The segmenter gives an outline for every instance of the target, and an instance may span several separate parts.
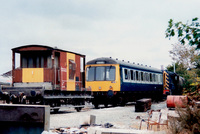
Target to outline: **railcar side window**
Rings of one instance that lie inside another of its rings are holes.
[[[124,69],[124,73],[126,81],[128,78],[128,70],[126,69]]]
[[[141,72],[138,72],[139,76],[138,74],[139,78],[138,80],[140,81],[141,79]]]
[[[151,72],[150,74],[150,82],[152,82],[153,81],[152,74]]]
[[[144,81],[144,76],[142,71],[141,74],[141,81]]]
[[[132,70],[130,70],[131,80],[135,80],[135,72]]]
[[[148,81],[147,78],[147,73],[144,73],[144,81]]]
[[[136,73],[136,80],[139,80],[139,74],[137,70]]]
[[[152,79],[153,83],[154,82],[156,81],[155,76],[155,74],[151,75],[153,76]]]
[[[144,79],[145,81],[149,81],[147,79],[147,73],[144,73],[145,78]]]
[[[147,79],[148,83],[150,81],[150,77],[148,72],[147,74]]]
[[[134,70],[133,74],[134,73],[133,79],[136,80],[136,72]]]
[[[158,82],[158,75],[156,73],[155,78],[155,82]]]

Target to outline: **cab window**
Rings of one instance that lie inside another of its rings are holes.
[[[106,69],[106,80],[109,81],[115,80],[115,67],[113,66],[107,66]]]
[[[114,66],[100,66],[96,67],[88,67],[86,71],[87,71],[86,74],[86,80],[89,81],[111,81],[115,80],[115,74],[116,70]]]
[[[88,67],[86,71],[87,71],[86,78],[87,81],[94,81],[95,67]]]

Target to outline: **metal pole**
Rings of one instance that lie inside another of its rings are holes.
[[[176,73],[175,68],[175,62],[174,65],[174,73]]]

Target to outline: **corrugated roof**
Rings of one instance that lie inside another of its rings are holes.
[[[56,47],[55,48],[48,46],[43,45],[31,44],[32,45],[27,45],[21,46],[14,48],[11,49],[16,52],[20,49],[30,47],[36,47],[47,48],[49,50],[55,50],[60,51],[67,52],[82,56],[86,56],[85,55],[78,53],[65,50],[59,49]]]

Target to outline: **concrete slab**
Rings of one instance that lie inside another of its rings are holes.
[[[156,131],[142,130],[126,129],[119,129],[109,128],[95,127],[92,127],[88,128],[88,134],[166,134],[166,132],[164,131]]]

